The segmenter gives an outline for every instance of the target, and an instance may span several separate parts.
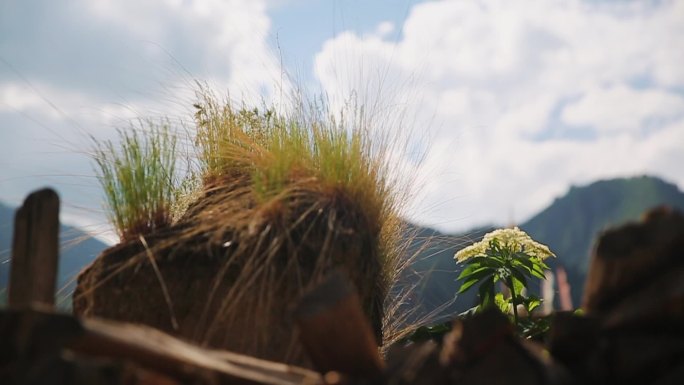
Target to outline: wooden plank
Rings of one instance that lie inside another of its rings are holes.
[[[34,365],[44,358],[62,355],[65,350],[90,359],[101,358],[116,362],[130,362],[143,369],[183,383],[212,384],[250,384],[271,385],[322,384],[322,378],[318,373],[301,368],[256,359],[249,357],[203,349],[175,338],[149,327],[120,323],[92,318],[80,320],[69,315],[55,314],[38,309],[0,311],[0,340],[4,349],[0,349],[0,368],[5,360],[11,362],[24,360]]]
[[[295,314],[301,340],[315,367],[321,373],[336,371],[356,378],[375,379],[382,375],[384,363],[378,352],[378,345],[369,321],[363,312],[357,292],[348,279],[340,271],[336,271],[320,285],[303,296]]]
[[[133,361],[142,366],[161,373],[167,373],[189,381],[196,373],[205,378],[214,378],[219,383],[247,384],[289,385],[303,383],[305,378],[311,383],[321,382],[315,373],[306,371],[307,375],[303,375],[301,371],[288,371],[284,366],[280,371],[269,368],[262,369],[258,366],[250,366],[225,360],[219,360],[196,347],[171,337],[154,329],[128,325],[119,325],[91,319],[82,320],[88,333],[70,347],[76,351],[90,355],[103,355],[107,357]],[[103,350],[104,345],[107,349]]]
[[[58,355],[51,356],[34,362],[22,362],[28,370],[10,370],[10,378],[0,375],[3,384],[66,385],[182,385],[188,384],[160,373],[148,370],[128,361],[120,361],[89,357],[72,353],[74,352],[65,351]]]
[[[53,189],[43,189],[30,194],[16,213],[15,218],[9,289],[9,305],[16,307],[28,306],[35,302],[47,305],[54,306],[58,264],[59,198]]]

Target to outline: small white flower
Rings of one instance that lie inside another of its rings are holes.
[[[516,227],[512,228],[498,229],[486,234],[482,240],[457,252],[454,257],[459,263],[474,256],[485,255],[488,248],[493,240],[497,240],[500,246],[513,252],[524,252],[528,255],[542,260],[550,256],[555,256],[547,246],[533,240],[528,234]]]

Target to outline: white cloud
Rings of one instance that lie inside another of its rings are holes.
[[[362,90],[367,103],[406,107],[417,122],[433,121],[433,147],[427,148],[426,160],[418,171],[425,182],[418,202],[413,208],[412,217],[448,230],[464,229],[476,224],[505,221],[512,210],[519,222],[541,209],[572,184],[587,183],[599,178],[648,173],[660,175],[684,186],[684,169],[673,165],[682,164],[684,120],[684,44],[684,2],[671,1],[649,2],[527,1],[479,0],[475,1],[436,1],[414,5],[405,21],[400,41],[386,40],[381,32],[363,36],[347,31],[326,42],[315,58],[315,72],[324,89],[333,96],[348,95],[353,89]]]
[[[24,92],[24,88],[16,84],[10,84],[12,83],[0,86],[0,112],[15,111],[22,111],[42,104],[43,102],[40,97],[33,92]]]
[[[325,43],[315,58],[315,75],[337,106],[354,91],[389,128],[401,123],[411,126],[405,133],[423,138],[430,124],[432,143],[421,166],[412,159],[400,160],[423,187],[411,215],[422,222],[451,230],[491,221],[504,222],[512,210],[519,221],[550,202],[571,184],[590,182],[596,178],[652,172],[684,185],[684,113],[682,104],[684,84],[684,1],[627,2],[474,0],[470,1],[432,1],[414,5],[402,26],[385,21],[363,33],[343,32]],[[47,182],[41,175],[89,173],[87,162],[54,155],[55,135],[73,153],[83,141],[83,131],[105,135],[131,118],[141,116],[188,117],[194,78],[206,80],[220,91],[230,88],[232,98],[277,97],[281,79],[279,61],[269,46],[271,24],[265,6],[285,6],[290,0],[240,1],[209,0],[144,2],[124,0],[54,2],[45,1],[4,3],[0,21],[0,52],[40,93],[0,64],[0,123],[12,129],[0,129],[0,148],[7,157],[0,174],[0,199],[22,197],[30,188]],[[81,200],[81,185],[56,177],[48,182],[63,187],[65,200]],[[41,95],[58,106],[62,114],[47,104]]]
[[[678,93],[661,90],[639,90],[622,85],[613,87],[588,90],[577,102],[570,104],[564,108],[561,116],[564,122],[571,125],[590,126],[607,133],[624,132],[637,132],[648,127],[649,121],[657,124],[684,116],[684,97]]]
[[[140,116],[132,107],[124,104],[108,102],[102,98],[95,97],[78,89],[67,89],[54,87],[48,83],[36,82],[28,84],[17,81],[0,82],[0,114],[20,114],[42,125],[44,131],[51,131],[50,126],[65,121],[73,125],[72,129],[61,133],[68,137],[86,136],[91,133],[97,135],[97,131],[107,130],[111,131],[112,126],[126,122]],[[82,127],[88,127],[87,131]]]
[[[94,219],[101,222],[100,195],[86,153],[92,144],[88,135],[92,134],[101,139],[114,136],[114,128],[127,126],[130,119],[150,117],[190,118],[196,78],[205,81],[221,95],[227,92],[235,99],[272,100],[280,97],[279,86],[288,89],[287,79],[281,79],[280,63],[270,46],[270,24],[264,1],[208,0],[142,2],[130,0],[76,0],[65,2],[42,1],[4,2],[0,14],[0,127],[0,200],[16,203],[32,190],[47,184],[57,188],[68,212],[72,203],[89,208]]]
[[[376,29],[376,34],[382,37],[386,37],[392,33],[395,29],[395,27],[393,23],[388,21],[386,21],[379,24],[378,25]]]
[[[103,0],[95,2],[87,1],[83,4],[99,22],[114,30],[122,31],[129,39],[147,41],[162,48],[177,59],[180,65],[189,66],[192,76],[207,80],[216,80],[218,87],[232,90],[248,98],[268,97],[275,92],[280,80],[279,64],[268,43],[270,21],[266,13],[266,4],[262,1],[220,0],[195,0],[191,1],[171,0],[151,2]],[[164,54],[163,50],[153,50],[156,55]]]
[[[151,2],[102,0],[98,1],[76,0],[61,4],[43,0],[35,2],[13,2],[3,6],[3,12],[17,17],[2,17],[3,32],[0,38],[0,51],[4,60],[25,78],[69,90],[78,89],[91,95],[106,95],[113,99],[159,97],[154,92],[174,90],[193,87],[193,79],[201,79],[216,83],[211,85],[222,90],[230,89],[237,95],[268,97],[276,94],[281,83],[279,61],[270,46],[270,24],[264,1],[216,0],[195,0],[189,1],[171,0]],[[13,71],[0,71],[0,80],[17,79]]]

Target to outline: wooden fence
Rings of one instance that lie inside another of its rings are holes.
[[[370,324],[365,317],[355,290],[342,273],[334,272],[326,281],[303,297],[294,314],[300,339],[317,370],[310,370],[228,352],[204,349],[147,327],[96,319],[83,319],[53,312],[58,261],[59,199],[54,191],[46,189],[30,194],[16,214],[9,293],[9,309],[0,310],[0,384],[259,384],[282,385],[308,384],[684,384],[684,216],[671,210],[659,209],[646,216],[642,222],[607,231],[599,240],[592,260],[583,307],[586,313],[583,317],[568,312],[555,314],[548,338],[540,343],[520,339],[506,316],[493,309],[468,318],[455,320],[452,331],[441,341],[407,344],[390,349],[386,357],[380,357]]]

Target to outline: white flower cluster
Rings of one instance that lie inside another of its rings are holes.
[[[497,240],[500,246],[514,252],[525,252],[525,254],[541,259],[544,259],[550,256],[555,256],[547,246],[533,240],[528,234],[516,227],[513,228],[499,229],[486,234],[481,241],[476,243],[461,250],[456,253],[454,258],[459,262],[461,262],[472,257],[480,255],[485,255],[491,241]]]

